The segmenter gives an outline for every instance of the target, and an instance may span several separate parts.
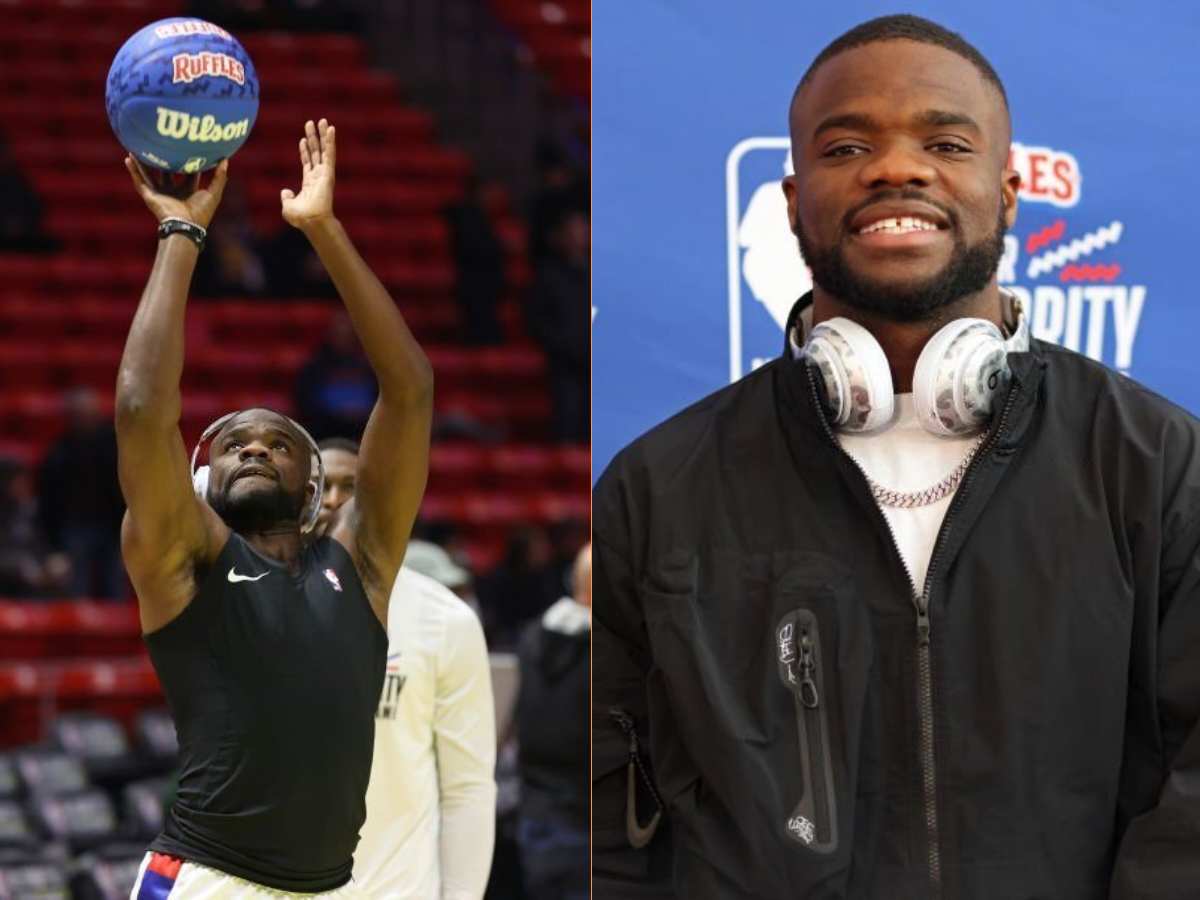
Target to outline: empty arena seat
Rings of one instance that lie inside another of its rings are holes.
[[[38,667],[31,664],[18,663],[0,666],[0,746],[11,747],[39,740],[43,733],[45,695],[49,685],[49,677]],[[18,761],[17,769],[24,785],[24,775]]]
[[[136,657],[123,660],[73,661],[66,663],[57,671],[53,691],[56,706],[60,710],[85,710],[114,717],[126,727],[131,726],[139,711],[148,707],[162,705],[162,695],[158,680],[147,657]]]
[[[527,521],[531,518],[529,503],[525,497],[505,492],[472,492],[464,495],[462,519],[472,524],[498,525],[507,527]]]
[[[54,607],[59,620],[66,648],[60,655],[95,657],[110,656],[127,656],[139,653],[143,648],[140,622],[136,605],[131,603],[98,602],[74,600],[60,602]]]
[[[473,444],[437,444],[431,448],[429,474],[430,480],[440,484],[459,486],[481,486],[487,484],[489,472],[487,450],[474,445]]]
[[[51,740],[58,748],[83,762],[91,782],[104,785],[145,774],[145,766],[133,752],[125,732],[120,723],[110,717],[84,712],[72,712],[58,715],[50,727]]]
[[[15,764],[26,793],[32,796],[48,796],[79,793],[89,787],[88,777],[82,761],[60,750],[38,749],[25,749],[14,754]]]
[[[585,485],[590,482],[591,474],[591,450],[587,445],[581,446],[564,446],[556,448],[553,451],[558,469],[566,484],[581,483]]]
[[[29,848],[37,846],[40,842],[40,837],[33,827],[21,803],[12,799],[0,800],[0,847],[9,848]]]
[[[7,800],[16,797],[21,793],[22,787],[12,758],[6,755],[0,755],[0,800]]]
[[[511,487],[534,486],[542,487],[546,484],[555,468],[555,460],[551,449],[534,445],[510,445],[495,448],[490,454],[490,463],[497,476],[500,484]]]
[[[586,494],[582,495],[578,492],[542,492],[531,498],[531,505],[534,512],[532,518],[544,522],[557,522],[573,520],[587,520],[590,515],[590,499]]]
[[[145,851],[142,847],[130,845],[100,846],[93,851],[79,857],[74,866],[69,882],[73,900],[124,900],[129,897],[137,878]]]
[[[0,601],[0,659],[38,658],[55,654],[59,648],[56,618],[51,607],[43,604]]]
[[[72,793],[50,794],[35,796],[29,800],[27,808],[36,826],[50,839],[64,842],[76,851],[108,842],[119,836],[117,815],[112,802],[104,791],[97,789],[86,789]]]
[[[71,896],[67,868],[55,861],[28,860],[0,866],[0,900],[25,900],[36,897],[40,900],[70,900]]]

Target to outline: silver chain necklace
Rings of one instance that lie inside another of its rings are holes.
[[[952,494],[960,484],[974,458],[982,445],[987,433],[985,430],[972,444],[963,459],[952,472],[931,487],[919,491],[903,492],[890,489],[879,484],[863,471],[877,504],[887,507],[909,509],[931,505]]]

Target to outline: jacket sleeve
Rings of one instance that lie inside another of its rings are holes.
[[[439,785],[440,813],[439,850],[443,900],[478,900],[485,892],[492,859],[496,812],[495,753],[496,749],[495,720],[488,656],[481,625],[466,603],[447,620],[447,631],[438,662],[434,718],[434,744]]]
[[[648,740],[649,728],[645,685],[651,657],[636,587],[635,570],[628,558],[631,541],[626,501],[618,478],[610,471],[598,484],[593,499],[593,680],[592,823],[593,897],[597,900],[673,897],[669,879],[671,850],[669,828],[655,785]]]
[[[1194,517],[1167,546],[1162,556],[1156,654],[1157,670],[1156,701],[1164,769],[1162,783],[1156,804],[1131,820],[1119,844],[1110,896],[1112,900],[1168,900],[1194,895],[1200,888],[1200,518]]]

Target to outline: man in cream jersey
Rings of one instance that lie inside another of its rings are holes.
[[[442,584],[405,566],[397,576],[389,609],[386,675],[377,710],[374,753],[367,798],[367,817],[354,858],[354,881],[369,897],[399,900],[478,900],[486,889],[492,857],[495,823],[495,721],[487,650],[480,622],[470,607]],[[320,443],[326,477],[319,528],[354,494],[357,444],[343,439],[329,439]]]

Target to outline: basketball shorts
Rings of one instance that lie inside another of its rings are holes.
[[[130,895],[130,900],[223,900],[257,900],[261,898],[321,898],[325,900],[365,900],[366,896],[352,881],[335,890],[316,894],[288,892],[267,887],[203,866],[161,853],[147,852],[140,866],[138,876]]]

